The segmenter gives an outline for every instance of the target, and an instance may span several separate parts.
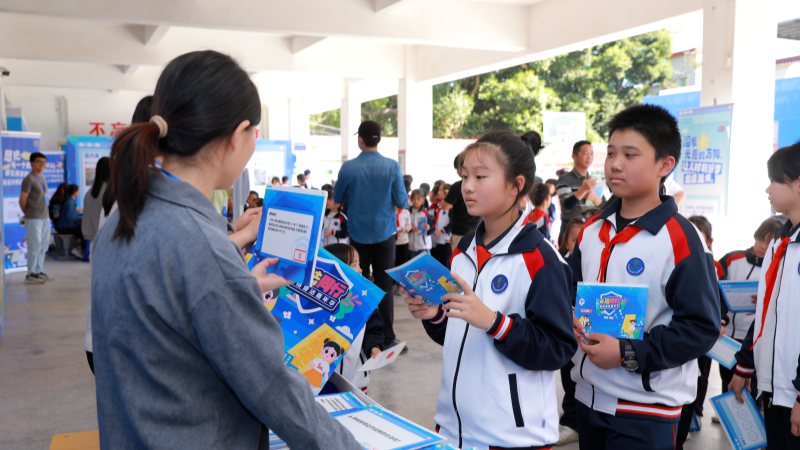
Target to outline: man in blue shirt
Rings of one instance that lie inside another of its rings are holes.
[[[334,202],[347,205],[348,225],[351,243],[359,253],[360,265],[364,276],[368,277],[372,265],[375,285],[387,293],[378,307],[384,321],[385,344],[394,345],[396,338],[393,328],[393,307],[392,280],[384,271],[393,267],[395,262],[397,224],[394,206],[403,209],[407,207],[408,201],[402,174],[398,162],[380,155],[377,150],[377,146],[381,139],[381,126],[373,121],[364,121],[358,129],[358,145],[362,152],[359,156],[342,164],[334,190]]]

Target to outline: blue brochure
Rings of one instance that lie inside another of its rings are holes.
[[[750,313],[756,311],[756,303],[753,303],[752,295],[757,295],[758,291],[758,281],[720,281],[719,284],[722,295],[731,312],[736,313]]]
[[[689,432],[696,432],[701,430],[701,428],[696,414],[695,411],[692,411],[692,419],[690,425]]]
[[[648,285],[613,285],[601,283],[578,283],[575,310],[574,314],[585,327],[587,333],[599,333],[622,339],[641,339],[646,319],[648,295]]]
[[[736,363],[735,353],[741,349],[742,344],[731,338],[725,335],[723,335],[706,355],[717,361],[721,365],[731,370]]]
[[[323,406],[328,413],[350,410],[360,408],[366,405],[354,395],[349,392],[344,392],[344,393],[321,395],[315,397],[316,402]]]
[[[385,293],[351,268],[323,249],[319,250],[314,277],[311,286],[294,283],[288,286],[264,294],[264,304],[281,325],[285,350],[284,363],[297,370],[307,378],[315,395],[319,393],[382,299]],[[244,256],[250,268],[257,264],[259,256],[253,248]]]
[[[412,450],[424,448],[445,440],[439,434],[423,428],[416,424],[377,406],[367,406],[357,409],[331,413],[331,416],[351,432],[355,438],[365,449],[376,450]]]
[[[744,389],[741,393],[745,403],[739,403],[732,391],[710,399],[714,408],[717,412],[721,423],[734,450],[753,450],[767,447],[767,444],[764,419],[748,390]]]
[[[327,192],[284,186],[267,186],[263,201],[263,209],[259,231],[254,247],[260,258],[277,257],[281,261],[276,265],[267,270],[293,282],[309,285],[313,276],[323,223],[323,216],[326,208]]]
[[[430,306],[434,306],[447,302],[440,298],[446,294],[454,292],[462,293],[463,291],[453,279],[448,269],[427,253],[423,253],[404,264],[386,271],[387,274],[404,287],[407,293],[421,299]]]

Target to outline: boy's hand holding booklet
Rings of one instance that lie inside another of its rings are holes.
[[[585,328],[586,334],[595,333],[603,334],[620,339],[642,339],[646,318],[648,295],[648,285],[613,285],[602,283],[588,283],[578,282],[574,315]]]
[[[428,306],[435,306],[448,302],[440,297],[450,293],[463,293],[462,289],[453,279],[448,269],[427,253],[423,253],[404,264],[385,272],[404,288],[409,295],[423,300]]]

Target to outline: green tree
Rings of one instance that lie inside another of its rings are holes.
[[[312,115],[310,116],[311,134],[314,135],[340,135],[339,131],[341,122],[341,109],[335,109],[337,110],[328,111]]]
[[[381,125],[382,132],[382,136],[387,137],[397,137],[397,111],[398,105],[396,95],[362,103],[361,108],[361,115],[362,121],[369,120],[375,121]]]
[[[469,95],[461,85],[456,85],[444,84],[433,91],[433,134],[434,138],[459,138],[463,127],[473,110],[474,105],[474,101],[473,97]]]

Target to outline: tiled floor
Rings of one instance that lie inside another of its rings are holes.
[[[6,275],[6,305],[7,321],[0,345],[0,450],[47,449],[53,434],[97,429],[94,381],[86,361],[83,345],[91,272],[89,264],[75,261],[54,261],[47,258],[44,271],[57,279],[44,285],[24,285],[24,274]],[[407,341],[410,351],[396,360],[394,364],[373,373],[369,393],[379,404],[426,427],[432,427],[442,366],[441,348],[427,337],[418,321],[412,319],[398,297],[395,309],[395,329],[399,339]],[[719,425],[710,423],[711,405],[707,402],[702,432],[694,433],[685,449],[726,449],[731,447]],[[720,382],[715,362],[711,375],[709,397],[720,393]],[[577,443],[558,448],[567,450],[578,449]],[[564,395],[559,384],[559,396]]]

